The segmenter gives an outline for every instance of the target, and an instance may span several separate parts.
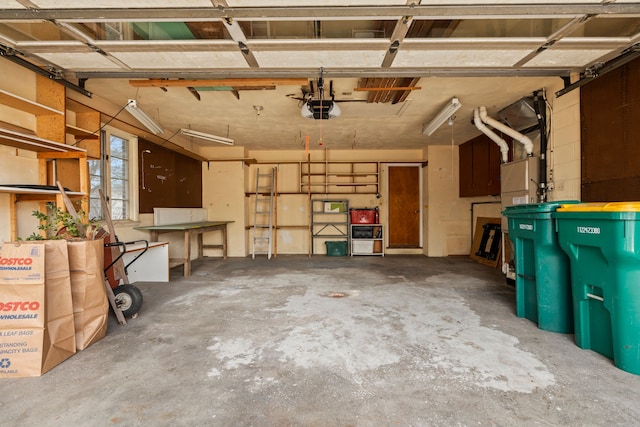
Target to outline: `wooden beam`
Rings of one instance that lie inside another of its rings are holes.
[[[225,79],[211,80],[207,79],[173,80],[158,79],[136,80],[129,80],[129,84],[134,87],[208,87],[227,86],[237,88],[258,86],[291,85],[307,85],[309,81],[305,78],[254,78],[252,79]]]
[[[86,159],[86,152],[65,152],[61,153],[57,152],[37,152],[37,159],[78,159],[82,158]]]

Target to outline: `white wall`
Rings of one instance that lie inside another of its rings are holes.
[[[216,220],[235,221],[228,225],[228,256],[239,257],[244,257],[246,253],[245,226],[245,199],[244,194],[246,166],[242,160],[234,161],[219,161],[203,162],[202,167],[203,207],[208,209],[208,220]],[[202,155],[209,159],[241,159],[246,156],[243,147],[216,148],[203,148]],[[220,233],[209,233],[204,236],[204,244],[221,244]],[[208,256],[222,256],[221,249],[207,249],[204,254]]]
[[[427,201],[428,211],[428,218],[427,227],[429,235],[427,246],[427,256],[434,257],[469,254],[468,230],[469,224],[469,216],[468,201],[459,197],[459,187],[458,146],[445,146],[428,146],[428,197]]]
[[[424,196],[425,218],[426,225],[425,232],[425,256],[436,257],[454,255],[468,255],[471,249],[475,223],[478,217],[487,217],[500,218],[500,197],[459,197],[459,181],[458,146],[429,146],[428,151],[428,162],[426,184],[426,191]],[[471,218],[473,205],[473,219]]]
[[[580,141],[581,137],[580,128],[580,89],[576,89],[559,98],[550,97],[550,103],[553,110],[551,128],[552,132],[549,143],[548,168],[548,180],[551,186],[548,200],[552,201],[567,200],[580,200],[581,192],[581,152]],[[560,90],[561,86],[550,89],[554,91]]]

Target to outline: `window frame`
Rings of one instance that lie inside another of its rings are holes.
[[[107,125],[102,128],[100,135],[101,154],[99,160],[88,160],[100,162],[101,181],[99,186],[103,191],[108,202],[110,211],[112,210],[111,201],[111,191],[110,160],[111,155],[110,148],[110,139],[112,135],[128,141],[127,157],[128,165],[127,169],[128,175],[128,218],[122,219],[114,219],[113,223],[125,224],[128,222],[137,222],[139,219],[139,195],[137,165],[138,163],[138,136]],[[98,217],[95,213],[90,211],[90,217]],[[103,215],[101,211],[99,217],[103,219]],[[96,195],[91,193],[90,198]]]

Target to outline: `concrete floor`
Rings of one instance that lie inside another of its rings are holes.
[[[533,322],[515,316],[515,293],[498,271],[463,258],[427,258],[420,256],[359,257],[281,256],[276,259],[211,259],[194,262],[194,275],[187,279],[181,277],[181,268],[172,270],[170,283],[138,283],[146,299],[139,317],[120,327],[111,315],[108,336],[38,378],[0,380],[0,410],[3,426],[419,426],[640,425],[640,377],[617,369],[608,359],[574,345],[573,336],[541,331]]]

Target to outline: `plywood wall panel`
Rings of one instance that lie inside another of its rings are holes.
[[[640,200],[640,194],[636,183],[640,175],[640,151],[638,147],[640,140],[640,58],[639,58],[597,79],[581,88],[581,159],[582,201],[633,201]]]

